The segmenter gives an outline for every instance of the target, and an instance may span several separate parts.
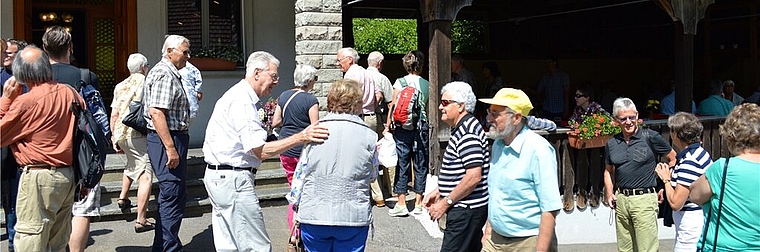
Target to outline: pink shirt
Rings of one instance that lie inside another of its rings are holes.
[[[362,114],[374,114],[376,105],[375,100],[375,93],[380,91],[377,85],[374,81],[371,74],[366,70],[362,67],[357,64],[352,64],[349,68],[345,73],[344,78],[354,80],[360,83],[363,91],[362,104]]]

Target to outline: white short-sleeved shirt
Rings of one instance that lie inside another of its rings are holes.
[[[227,91],[217,102],[207,125],[203,148],[204,158],[207,163],[214,165],[228,165],[236,167],[260,167],[261,161],[250,150],[264,145],[268,132],[262,128],[256,106],[259,98],[246,80],[242,80]]]

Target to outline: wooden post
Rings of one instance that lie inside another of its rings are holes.
[[[441,134],[448,134],[447,130],[448,126],[441,121],[438,108],[439,100],[439,91],[442,86],[450,81],[451,73],[451,20],[439,20],[430,22],[429,21],[430,45],[428,56],[429,68],[430,88],[427,112],[429,123],[430,140],[429,161],[430,173],[434,175],[439,175],[440,163],[442,159],[440,142]]]
[[[680,39],[681,43],[676,45],[675,60],[675,111],[683,111],[692,112],[692,108],[691,103],[693,99],[693,66],[694,62],[693,53],[693,38],[697,31],[697,22],[702,19],[708,6],[714,2],[714,0],[658,0],[654,2],[659,5],[674,21],[680,21],[683,25],[683,37]]]
[[[441,155],[440,134],[448,134],[448,131],[441,131],[443,125],[440,120],[438,108],[440,92],[439,91],[441,86],[450,81],[451,73],[451,21],[455,19],[458,12],[462,7],[471,5],[473,0],[420,0],[420,9],[423,22],[428,23],[429,31],[429,47],[427,55],[429,64],[429,81],[430,83],[427,116],[429,121],[429,169],[431,174],[438,175],[440,170],[442,157]]]

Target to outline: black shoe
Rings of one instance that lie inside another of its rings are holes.
[[[134,228],[136,233],[140,233],[148,231],[153,230],[155,229],[155,225],[152,223],[146,220],[145,222],[141,223],[136,221],[135,223],[137,224]],[[137,226],[138,224],[139,226],[139,227]]]
[[[124,198],[126,199],[118,199],[117,204],[119,208],[123,210],[128,209],[132,207],[131,202],[132,201],[128,198]]]

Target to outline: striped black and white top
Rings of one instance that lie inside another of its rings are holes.
[[[677,156],[677,164],[671,176],[671,186],[675,187],[679,184],[689,188],[695,180],[696,181],[706,170],[706,168],[712,164],[712,160],[711,156],[699,143],[695,143],[682,150]],[[701,207],[687,199],[682,208],[681,211],[689,211],[702,209]]]
[[[464,207],[475,208],[487,205],[488,201],[488,194],[487,177],[489,170],[489,163],[490,155],[485,133],[480,123],[476,120],[474,116],[467,114],[451,131],[451,135],[443,157],[442,166],[438,182],[440,195],[444,197],[449,195],[461,181],[464,177],[467,169],[481,167],[482,169],[480,181],[472,193],[454,204],[455,207]]]

